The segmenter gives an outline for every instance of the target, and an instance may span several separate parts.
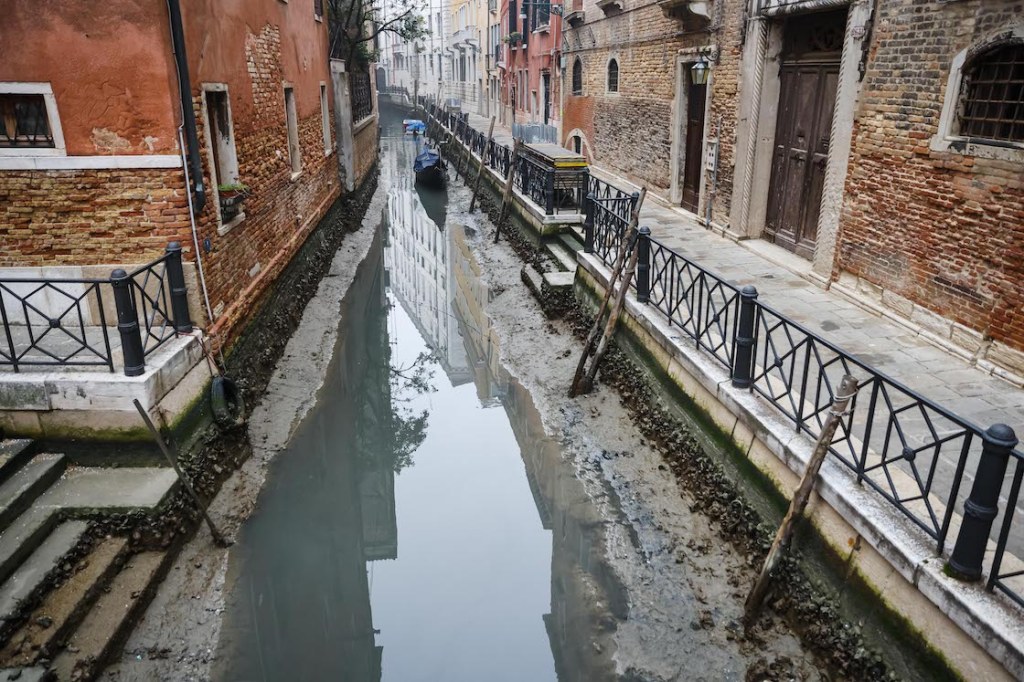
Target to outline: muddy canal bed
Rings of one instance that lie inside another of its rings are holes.
[[[549,323],[520,281],[521,261],[506,244],[491,244],[492,226],[481,213],[466,215],[470,194],[458,179],[443,196],[415,189],[410,172],[418,141],[399,135],[400,121],[384,119],[380,183],[363,228],[349,237],[302,321],[249,424],[254,456],[225,484],[212,509],[238,541],[227,553],[212,548],[202,530],[186,549],[108,679],[320,680],[705,680],[828,679],[786,624],[768,614],[751,634],[741,631],[742,602],[753,576],[747,562],[692,505],[658,452],[648,445],[615,394],[604,387],[576,401],[564,397],[580,345],[563,323]]]

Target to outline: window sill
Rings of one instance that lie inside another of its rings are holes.
[[[1014,143],[994,143],[988,144],[963,137],[935,135],[931,140],[929,147],[932,152],[957,154],[977,158],[1000,160],[1018,163],[1024,163],[1024,144]]]
[[[323,16],[321,15],[314,15],[314,18],[316,22],[322,23],[323,21]]]
[[[532,30],[532,34],[544,34],[549,33],[550,29],[550,24],[545,24],[537,27]]]
[[[246,216],[245,212],[241,212],[228,222],[221,225],[216,229],[219,236],[223,236],[227,234],[236,227],[244,222]]]
[[[301,170],[293,172],[290,175],[290,182],[294,182],[298,180],[303,174],[303,173],[304,172]]]

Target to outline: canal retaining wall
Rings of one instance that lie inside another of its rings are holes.
[[[944,562],[909,524],[896,519],[884,503],[859,486],[850,472],[828,458],[823,465],[815,499],[807,509],[811,526],[823,542],[874,595],[894,619],[909,629],[965,679],[1024,679],[1024,634],[1019,616],[1003,600],[977,586],[962,584],[945,574]],[[628,297],[616,338],[634,351],[658,380],[681,390],[721,438],[750,462],[779,494],[789,500],[810,457],[814,444],[750,392],[732,387],[729,374],[699,353],[651,309]],[[605,292],[610,273],[595,257],[581,252],[575,280],[576,298],[594,312]]]

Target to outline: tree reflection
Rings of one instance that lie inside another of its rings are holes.
[[[436,391],[432,383],[435,374],[436,356],[430,352],[420,352],[414,361],[403,367],[390,366],[391,396],[391,428],[389,432],[392,440],[390,449],[393,458],[392,467],[396,474],[413,464],[412,456],[426,438],[429,411],[424,409],[418,413],[408,404],[418,396]]]

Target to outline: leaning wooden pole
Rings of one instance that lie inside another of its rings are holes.
[[[745,603],[744,623],[747,628],[751,627],[756,619],[762,603],[770,585],[772,574],[779,560],[785,553],[790,543],[796,522],[804,513],[821,467],[830,446],[836,430],[858,388],[858,381],[850,375],[844,375],[841,381],[831,408],[827,415],[809,462],[787,512],[777,532],[761,571]]]
[[[488,152],[492,139],[495,122],[495,117],[491,116],[486,142],[483,148],[473,193],[469,209],[470,213],[474,211],[475,204],[479,190],[481,180],[485,166]]]
[[[587,360],[593,352],[602,328],[602,321],[614,294],[616,284],[619,280],[630,253],[628,246],[639,222],[639,214],[646,195],[645,186],[640,192],[631,212],[630,221],[622,240],[622,247],[618,251],[609,281],[600,307],[589,332],[579,361],[569,389],[568,396],[573,399],[579,392],[580,382],[583,377]]]
[[[521,139],[515,139],[512,154],[508,171],[506,175],[506,179],[501,207],[496,225],[495,244],[500,240],[501,226],[504,221],[512,195],[512,190],[517,166],[517,162],[522,144]]]
[[[221,547],[230,547],[233,543],[225,538],[213,522],[203,502],[178,464],[177,452],[172,440],[170,446],[166,443],[146,411],[136,398],[132,401],[148,429],[168,462],[202,514],[209,528],[214,542]]]

